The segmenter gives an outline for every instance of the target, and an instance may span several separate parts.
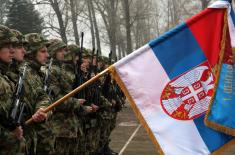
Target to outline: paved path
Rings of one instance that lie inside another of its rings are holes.
[[[117,122],[117,126],[113,133],[112,134],[111,148],[115,151],[120,153],[120,155],[158,155],[158,154],[153,144],[150,140],[145,130],[142,126],[139,126],[139,123],[136,118],[131,108],[127,105],[119,114]],[[221,155],[235,155],[235,146],[234,146],[228,150]]]

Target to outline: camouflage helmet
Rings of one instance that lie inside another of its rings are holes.
[[[41,34],[35,33],[28,33],[30,34],[26,34],[25,37],[28,42],[29,46],[28,51],[29,49],[28,53],[36,52],[36,51],[45,46],[46,46],[47,41]]]
[[[101,56],[101,59],[100,60],[106,64],[109,64],[109,58],[105,56]]]
[[[71,44],[67,46],[67,50],[69,51],[65,54],[65,60],[70,61],[74,59],[77,54],[80,50],[79,46],[75,44]]]
[[[92,56],[92,50],[84,48],[83,49],[82,57],[85,58],[93,57]]]
[[[11,29],[12,32],[18,40],[18,42],[16,43],[23,44],[27,44],[28,42],[25,37],[20,31],[13,29]]]
[[[67,48],[69,52],[74,53],[75,53],[80,50],[80,47],[78,45],[74,44],[70,44],[70,46],[69,44]]]
[[[18,40],[13,33],[8,27],[1,25],[0,26],[0,46],[5,45],[3,44],[14,43],[18,42]]]
[[[77,54],[78,56],[78,52],[79,53],[81,49],[78,45],[72,44],[73,45],[68,45],[68,52],[65,56],[65,60],[70,60],[74,59]],[[91,50],[84,48],[83,47],[82,56],[84,58],[90,58],[92,56],[91,51]]]
[[[59,50],[63,48],[66,48],[67,46],[64,42],[58,39],[50,39],[47,44],[49,54],[52,56],[53,55]]]

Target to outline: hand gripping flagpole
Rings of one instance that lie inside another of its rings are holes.
[[[79,86],[75,89],[61,98],[56,101],[49,106],[44,109],[44,112],[47,113],[52,110],[56,107],[63,103],[66,100],[70,97],[74,96],[75,94],[79,92],[86,87],[96,81],[105,74],[110,71],[110,67],[108,67],[108,68],[104,70],[92,78],[81,85]],[[25,124],[25,125],[29,125],[34,122],[33,121],[32,117],[26,121]]]

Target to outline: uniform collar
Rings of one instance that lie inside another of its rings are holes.
[[[0,60],[0,71],[2,74],[6,74],[6,72],[7,72],[9,68],[9,64],[6,63]]]
[[[40,71],[40,69],[42,65],[36,61],[34,60],[29,60],[29,66],[33,69],[39,71]]]

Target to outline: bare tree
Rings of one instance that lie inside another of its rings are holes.
[[[126,49],[128,54],[132,52],[133,49],[132,46],[131,30],[130,11],[130,4],[129,0],[122,0],[122,5],[124,12],[125,21],[126,35],[127,49]]]
[[[103,1],[96,0],[95,5],[96,3],[97,9],[101,15],[106,28],[109,40],[110,46],[110,50],[114,51],[111,53],[113,54],[112,57],[115,58],[116,56],[116,47],[117,43],[116,41],[116,37],[117,23],[116,25],[117,12],[118,0],[101,0]]]
[[[92,1],[88,0],[87,1],[88,15],[90,24],[90,28],[92,40],[92,46],[94,50],[96,48],[95,41],[95,36],[94,23],[93,25],[94,21],[93,23],[92,11],[91,2]]]
[[[211,0],[200,0],[201,4],[201,8],[203,11],[206,7],[207,8],[208,5]]]
[[[59,29],[62,40],[66,43],[67,43],[66,26],[66,24],[64,20],[63,19],[62,13],[60,9],[58,0],[49,0],[50,3],[52,7],[56,14],[58,21],[60,29],[60,31]]]
[[[100,38],[98,24],[97,23],[95,10],[93,4],[94,3],[90,0],[88,0],[90,3],[91,11],[92,15],[92,19],[94,20],[92,20],[94,24],[95,33],[96,41],[97,49],[101,52]]]
[[[0,5],[1,3],[0,8],[0,24],[4,24],[6,16],[7,10],[7,5],[9,1],[10,0],[0,0]]]
[[[92,44],[92,47],[101,50],[102,45],[108,46],[113,52],[113,59],[118,55],[118,59],[122,57],[145,44],[150,40],[173,27],[201,10],[201,5],[206,6],[211,0],[190,1],[186,0],[144,0],[78,0],[33,0],[36,4],[40,4],[49,6],[46,20],[44,33],[57,37],[61,37],[65,42],[70,41],[74,41],[79,45],[79,30],[91,32],[90,36],[86,35],[89,39],[88,43]]]
[[[76,2],[75,0],[68,0],[70,1],[70,5],[72,20],[72,22],[74,34],[75,43],[78,45],[80,45],[79,38],[78,29],[77,24],[77,20],[76,5],[75,6]]]

